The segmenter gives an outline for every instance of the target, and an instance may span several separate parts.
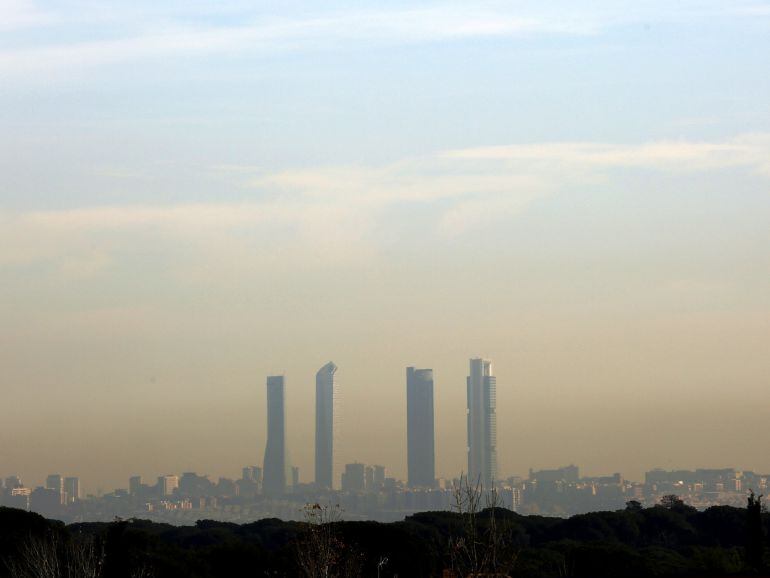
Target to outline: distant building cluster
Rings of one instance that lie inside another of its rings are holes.
[[[719,504],[743,505],[747,490],[766,493],[768,476],[733,469],[657,470],[648,471],[643,482],[628,482],[620,473],[599,477],[581,477],[577,466],[529,472],[528,477],[498,478],[497,467],[496,381],[490,360],[471,359],[467,385],[467,474],[453,480],[435,479],[434,382],[433,369],[406,368],[407,480],[388,477],[384,466],[353,462],[340,467],[336,459],[339,430],[337,367],[332,361],[320,368],[316,374],[315,453],[314,481],[302,484],[299,469],[290,465],[286,443],[285,376],[267,376],[267,437],[262,466],[244,466],[240,479],[219,478],[216,482],[194,472],[158,476],[151,484],[138,475],[128,479],[128,489],[117,489],[109,494],[83,497],[79,478],[51,474],[42,487],[28,488],[14,475],[0,482],[0,505],[39,512],[45,516],[72,521],[111,520],[117,517],[139,517],[186,524],[202,517],[240,522],[274,516],[288,520],[300,518],[304,504],[322,502],[340,504],[347,518],[393,521],[419,511],[453,509],[459,488],[467,484],[494,491],[496,504],[523,513],[564,516],[598,510],[622,509],[629,500],[652,506],[664,496],[674,494],[690,504],[701,508]]]
[[[142,518],[187,525],[201,518],[238,522],[246,522],[267,517],[278,517],[286,520],[301,519],[304,504],[317,502],[339,504],[347,519],[395,521],[421,511],[452,510],[456,504],[456,490],[467,483],[467,479],[437,480],[433,487],[410,487],[408,483],[388,476],[385,467],[355,462],[343,466],[340,489],[317,489],[314,483],[299,483],[296,475],[283,495],[275,496],[264,493],[263,467],[255,466],[244,467],[240,479],[219,478],[215,481],[193,472],[161,476],[146,484],[141,476],[130,477],[127,489],[118,489],[100,496],[79,496],[79,478],[50,475],[44,487],[27,488],[17,476],[6,477],[0,485],[0,505],[34,511],[49,517],[69,521],[108,521],[116,518]],[[629,501],[649,506],[659,503],[664,496],[675,495],[687,503],[701,509],[716,505],[744,506],[748,490],[766,494],[769,476],[734,469],[660,470],[647,471],[644,482],[628,481],[619,473],[596,477],[582,477],[577,466],[572,465],[558,469],[531,471],[526,478],[514,476],[494,483],[497,504],[523,514],[535,514],[564,517],[592,511],[623,509]]]
[[[33,489],[26,487],[18,476],[9,476],[0,482],[0,505],[10,507],[41,512],[59,513],[70,507],[79,503],[82,498],[80,486],[80,481],[78,477],[64,477],[59,474],[52,474],[46,477],[45,485]]]

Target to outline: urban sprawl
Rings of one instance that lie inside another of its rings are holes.
[[[45,516],[71,522],[139,518],[185,525],[200,519],[243,522],[272,517],[288,520],[301,519],[306,504],[323,503],[339,506],[343,518],[395,521],[420,511],[452,510],[462,486],[494,491],[496,504],[523,514],[566,516],[592,511],[622,509],[628,501],[650,506],[672,493],[698,509],[716,505],[744,505],[747,492],[766,493],[768,476],[734,469],[654,470],[646,472],[644,483],[626,480],[620,473],[598,477],[581,477],[577,465],[550,470],[530,471],[528,477],[498,477],[497,469],[496,384],[490,360],[471,359],[467,385],[467,471],[454,479],[437,479],[435,473],[433,370],[406,368],[407,410],[407,481],[389,477],[383,465],[345,464],[336,483],[335,450],[338,410],[337,366],[330,361],[316,373],[315,475],[313,483],[300,483],[298,467],[291,467],[287,460],[284,394],[285,376],[267,377],[267,442],[262,466],[246,466],[238,480],[221,477],[215,482],[194,472],[159,476],[154,484],[146,484],[140,475],[129,478],[127,487],[100,496],[83,496],[79,477],[49,474],[44,487],[28,488],[17,475],[0,480],[0,505],[34,511]]]

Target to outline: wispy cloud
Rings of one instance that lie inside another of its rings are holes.
[[[76,68],[181,54],[236,52],[241,55],[266,54],[307,49],[330,48],[349,43],[413,43],[477,37],[518,36],[537,34],[587,34],[595,29],[590,22],[558,19],[542,20],[475,8],[448,5],[429,8],[380,10],[357,10],[302,17],[251,17],[237,25],[203,26],[190,26],[181,21],[169,21],[162,30],[140,27],[132,34],[91,41],[85,40],[60,44],[47,44],[0,52],[0,71],[9,74],[41,69]],[[9,26],[42,21],[43,13],[11,6]]]
[[[29,0],[0,0],[0,30],[11,30],[46,26],[50,25],[56,21],[55,15],[38,7],[35,3]]]
[[[309,257],[321,263],[368,259],[382,246],[381,230],[398,226],[392,216],[399,213],[406,221],[414,210],[425,206],[431,216],[417,242],[439,241],[500,222],[508,222],[535,200],[554,193],[602,180],[611,188],[614,171],[630,169],[673,173],[716,171],[736,167],[770,178],[770,134],[753,134],[714,142],[668,141],[628,144],[578,142],[523,144],[448,151],[381,166],[322,167],[267,173],[241,166],[212,167],[262,192],[260,201],[237,203],[208,202],[167,205],[131,205],[76,208],[67,210],[0,213],[0,267],[52,260],[71,273],[92,273],[111,263],[106,245],[120,244],[136,238],[153,239],[153,244],[195,243],[215,261],[225,255],[266,262],[301,262]],[[95,252],[92,238],[99,238],[99,250]]]
[[[443,163],[440,158],[425,158],[416,161],[399,163],[382,167],[341,167],[286,171],[254,179],[250,184],[263,190],[294,192],[306,199],[325,202],[332,201],[359,203],[373,206],[391,203],[414,202],[427,202],[459,198],[464,196],[536,188],[542,183],[528,174],[512,174],[495,172],[481,173],[474,170],[467,171]]]
[[[596,169],[632,167],[681,171],[686,170],[711,170],[734,166],[747,166],[765,174],[770,166],[770,136],[763,134],[745,135],[719,142],[704,142],[681,140],[661,141],[630,145],[605,143],[573,142],[494,146],[456,150],[445,153],[445,157],[462,161],[505,161],[525,163],[557,163]]]
[[[371,212],[341,203],[314,203],[290,201],[256,203],[206,203],[196,204],[103,206],[74,209],[17,213],[0,211],[0,271],[5,267],[17,268],[35,264],[46,264],[63,276],[89,276],[114,263],[110,255],[141,250],[160,255],[177,252],[183,247],[194,248],[196,254],[212,268],[232,263],[290,264],[320,258],[326,263],[364,259],[370,252]]]
[[[0,50],[0,75],[32,78],[42,71],[72,71],[125,62],[149,62],[157,58],[204,54],[234,54],[247,57],[272,55],[279,52],[346,48],[356,46],[425,43],[480,38],[526,38],[536,36],[575,36],[596,35],[610,28],[635,22],[668,21],[688,23],[695,19],[720,15],[755,16],[767,13],[768,5],[754,2],[727,7],[724,2],[690,0],[662,8],[657,3],[609,4],[586,7],[565,3],[534,6],[519,4],[483,3],[463,4],[443,2],[414,7],[340,9],[330,8],[301,13],[277,12],[267,13],[247,4],[231,6],[203,4],[159,6],[141,3],[126,6],[89,2],[63,3],[56,9],[44,9],[30,0],[1,0],[0,5],[0,31],[57,26],[68,33],[49,36],[70,39],[46,41],[44,37]]]
[[[733,8],[736,14],[748,16],[759,16],[770,17],[770,3],[764,2],[736,2],[734,8]]]

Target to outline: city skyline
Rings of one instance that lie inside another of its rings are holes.
[[[267,404],[263,413],[257,416],[258,429],[265,429],[265,447],[264,458],[268,459],[268,453],[275,455],[276,448],[281,446],[275,440],[283,439],[284,451],[284,460],[283,491],[290,486],[291,477],[290,468],[296,464],[296,460],[290,462],[288,438],[298,437],[291,427],[291,418],[287,420],[285,402],[285,375],[267,376]],[[403,435],[406,451],[400,455],[396,451],[396,459],[392,461],[377,459],[375,451],[361,452],[365,455],[347,454],[342,461],[352,460],[356,464],[361,457],[367,462],[385,461],[390,471],[394,472],[397,478],[408,482],[408,409],[404,411],[403,422],[404,430]],[[470,414],[466,406],[463,424],[463,449],[464,461],[460,461],[455,469],[445,469],[436,475],[437,479],[451,479],[462,473],[467,475],[470,470],[469,433],[468,426]],[[306,483],[314,482],[315,461],[311,458],[310,462],[302,463],[300,468],[301,482]],[[551,460],[539,458],[533,462],[538,468],[547,468],[559,463],[564,463],[577,460],[562,459]],[[482,377],[489,377],[482,374],[491,371],[491,361],[480,358],[471,358],[471,364],[478,362]],[[642,471],[663,466],[671,466],[671,463],[662,463],[652,458],[648,464],[631,470],[638,470]],[[273,438],[273,443],[269,443],[270,421],[270,412],[268,408],[272,405],[277,411],[272,430],[277,433]],[[685,466],[694,469],[705,465],[713,464],[713,460],[706,458],[699,461],[693,461],[685,462]],[[155,471],[159,472],[177,469],[181,471],[194,469],[194,462],[189,459],[185,459],[186,466],[182,468],[161,468]],[[299,444],[295,443],[294,448],[299,454],[307,453],[308,445],[306,436]],[[526,468],[506,470],[501,474],[503,478],[522,473]],[[596,475],[603,475],[607,473],[606,468],[592,466],[587,470]],[[102,483],[96,483],[91,479],[87,479],[86,486],[89,492],[93,492],[93,486],[101,487]],[[444,446],[446,453],[457,453],[457,447],[446,448],[447,444],[439,440],[439,446]],[[477,472],[475,477],[485,483],[489,484],[489,474],[480,476]],[[466,376],[465,380],[466,400],[470,383],[470,376]],[[341,471],[333,479],[335,487],[339,487]],[[331,361],[315,372],[316,378],[321,371],[329,366]],[[79,470],[79,468],[65,467],[59,469],[70,471]],[[393,421],[399,421],[399,414],[393,414]],[[222,473],[223,470],[212,469],[207,471]],[[428,370],[416,370],[429,372],[432,379],[433,369]],[[405,405],[408,405],[408,392],[404,399]],[[277,487],[281,487],[280,477],[276,481]],[[337,368],[336,364],[334,364],[335,385]],[[281,491],[276,488],[275,495],[280,495]],[[448,424],[449,429],[458,429]],[[446,458],[439,453],[438,458]],[[294,426],[301,426],[301,423],[295,423]],[[241,469],[239,464],[234,470]],[[315,441],[309,445],[315,447]],[[407,366],[407,371],[414,368]],[[278,448],[278,456],[282,455]],[[364,437],[362,441],[369,442]],[[251,453],[245,450],[244,454]]]
[[[307,567],[295,563],[307,553],[307,536],[314,527],[322,529],[336,561],[348,555],[360,560],[346,575],[373,575],[388,563],[387,576],[440,576],[453,572],[446,567],[464,538],[474,537],[474,546],[483,558],[493,551],[492,564],[467,576],[521,576],[541,578],[560,576],[567,564],[575,576],[679,576],[692,574],[720,576],[763,575],[762,559],[751,554],[766,554],[766,535],[762,530],[769,520],[761,497],[770,488],[770,474],[731,468],[647,471],[643,481],[626,480],[621,473],[588,477],[575,465],[529,472],[528,476],[497,481],[493,496],[496,507],[480,511],[474,506],[462,508],[457,502],[458,492],[470,491],[464,480],[442,480],[433,488],[411,488],[387,475],[383,467],[356,462],[345,465],[341,491],[331,492],[295,482],[287,494],[277,498],[263,495],[259,467],[244,466],[241,478],[213,480],[193,472],[160,476],[155,484],[132,478],[130,492],[119,488],[103,495],[70,500],[60,474],[50,474],[46,488],[24,486],[17,476],[0,479],[0,513],[4,521],[4,548],[12,553],[5,561],[13,573],[18,559],[34,574],[50,569],[80,576],[115,562],[116,574],[145,574],[149,564],[163,576],[198,575],[215,578],[241,573],[243,567],[257,568],[261,574],[291,576],[317,567],[315,554]],[[332,511],[334,523],[313,522],[308,513],[320,516]],[[517,536],[528,542],[512,550],[504,546]],[[493,542],[486,529],[497,526]]]
[[[385,522],[402,520],[405,516],[426,511],[453,510],[456,489],[468,483],[467,478],[441,479],[431,487],[411,487],[409,483],[389,476],[384,466],[356,462],[345,464],[340,490],[319,489],[314,482],[302,483],[294,476],[285,493],[277,494],[265,490],[261,467],[245,466],[239,479],[219,477],[218,481],[192,471],[157,476],[157,483],[144,483],[142,476],[132,476],[127,487],[97,495],[84,495],[80,490],[80,478],[49,474],[43,486],[24,484],[19,476],[0,477],[0,506],[29,510],[63,521],[112,521],[117,517],[138,517],[177,524],[203,519],[243,523],[268,517],[296,520],[308,503],[329,502],[340,504],[345,517]],[[770,483],[770,474],[732,468],[700,468],[693,470],[672,470],[656,469],[645,472],[644,480],[630,480],[620,472],[597,476],[584,474],[577,465],[538,470],[530,468],[527,476],[510,476],[495,481],[494,488],[504,507],[519,513],[562,517],[595,511],[617,511],[627,508],[649,507],[670,501],[672,495],[699,510],[713,506],[741,507],[751,492],[766,493]]]
[[[0,469],[43,482],[51,472],[79,475],[85,493],[123,485],[131,475],[198,471],[233,477],[245,465],[262,467],[269,444],[264,376],[287,375],[282,402],[285,419],[283,484],[316,477],[317,369],[334,359],[345,403],[342,443],[332,435],[333,484],[339,484],[344,463],[382,464],[398,479],[408,479],[409,433],[404,367],[433,368],[434,477],[447,479],[468,468],[468,358],[493,359],[496,381],[496,468],[499,476],[575,462],[600,476],[616,469],[637,480],[649,469],[746,464],[770,472],[770,458],[755,441],[766,437],[770,357],[770,80],[770,0],[504,2],[489,0],[266,2],[11,0],[0,3],[0,389]]]

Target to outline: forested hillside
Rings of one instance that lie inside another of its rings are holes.
[[[479,512],[425,512],[396,523],[342,522],[334,508],[308,506],[305,524],[269,519],[242,525],[201,520],[193,527],[178,527],[139,520],[117,520],[112,523],[64,525],[27,512],[0,508],[0,576],[91,576],[97,578],[271,576],[378,576],[420,577],[441,576],[445,569],[459,577],[475,571],[498,572],[520,578],[684,576],[761,576],[768,567],[768,534],[770,518],[758,500],[750,499],[748,508],[716,507],[700,512],[673,498],[649,509],[631,501],[624,510],[581,515],[566,519],[518,515],[507,510],[490,508]],[[60,573],[35,573],[44,564]]]

